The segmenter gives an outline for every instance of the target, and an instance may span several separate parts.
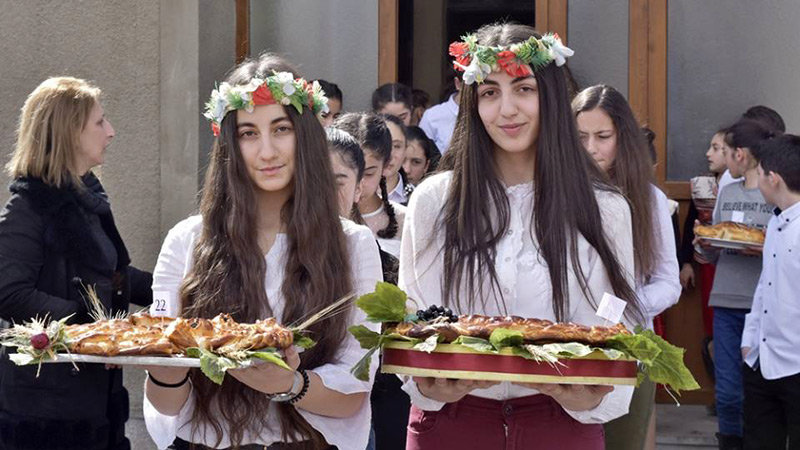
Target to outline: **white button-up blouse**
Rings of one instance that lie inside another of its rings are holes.
[[[177,224],[168,234],[162,247],[153,276],[153,291],[161,293],[168,303],[179,303],[166,305],[166,311],[180,311],[178,290],[184,277],[192,267],[192,253],[202,228],[201,216],[193,216]],[[382,280],[381,264],[377,245],[369,228],[346,220],[342,220],[350,257],[353,285],[357,295],[373,292],[377,282]],[[191,418],[196,399],[191,393],[189,398],[177,416],[167,416],[159,413],[145,397],[144,402],[144,416],[148,430],[159,449],[166,448],[177,436],[187,441],[212,446],[216,443],[216,435],[212,427],[199,426],[198,435],[192,436]],[[323,434],[327,442],[341,449],[362,450],[367,446],[371,420],[369,396],[356,414],[348,418],[335,418],[318,415],[298,408],[299,412],[312,426]],[[374,357],[370,372],[370,382],[358,381],[350,372],[351,367],[366,353],[350,334],[342,344],[334,362],[313,369],[327,388],[346,394],[370,391],[377,364]],[[285,260],[288,249],[288,240],[286,234],[278,234],[274,244],[265,257],[267,268],[265,288],[274,316],[281,318],[285,302],[281,290],[284,276]],[[270,405],[270,409],[264,412],[272,418],[269,428],[256,435],[245,434],[242,444],[258,444],[267,446],[281,441],[281,432],[274,405]],[[361,323],[376,330],[376,325],[365,322],[364,313],[354,307],[351,324]],[[228,448],[231,444],[227,434],[223,432],[221,448]]]
[[[552,305],[552,289],[547,265],[538,251],[538,245],[532,227],[534,192],[533,183],[511,186],[505,190],[510,204],[510,221],[506,236],[498,243],[495,267],[508,315],[556,320]],[[443,303],[441,288],[444,261],[443,252],[443,232],[435,232],[437,219],[443,208],[452,173],[446,172],[426,179],[416,190],[407,209],[400,261],[399,286],[423,308],[428,305]],[[634,263],[630,207],[622,196],[612,192],[596,191],[597,202],[601,212],[603,229],[630,285],[634,286]],[[605,292],[614,293],[599,255],[581,235],[578,244],[579,260],[587,282],[588,291],[598,303]],[[603,423],[627,413],[633,388],[618,386],[594,410],[566,412],[582,423]],[[570,266],[568,281],[569,321],[586,325],[601,325],[605,320],[595,315],[596,309],[585,297]],[[471,395],[498,400],[534,395],[538,391],[504,382],[493,387],[473,391]],[[445,405],[421,395],[413,380],[408,379],[403,386],[417,407],[427,410],[439,410]],[[488,315],[505,315],[491,299],[482,311],[457,311],[461,313],[480,313]]]

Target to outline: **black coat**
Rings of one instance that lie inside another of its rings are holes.
[[[20,323],[38,315],[58,319],[74,314],[69,323],[91,322],[84,299],[84,286],[94,286],[107,311],[126,311],[130,302],[145,306],[152,302],[152,275],[130,266],[130,259],[110,213],[98,215],[103,230],[115,247],[117,255],[116,271],[102,266],[97,261],[107,261],[88,221],[90,212],[82,206],[73,190],[53,188],[36,179],[18,179],[11,184],[12,196],[0,214],[0,319]],[[125,449],[130,447],[124,435],[124,424],[128,417],[128,395],[122,384],[122,370],[107,370],[101,364],[79,364],[79,371],[65,363],[43,365],[37,379],[35,366],[16,367],[4,352],[0,360],[0,449],[35,448],[83,449]]]

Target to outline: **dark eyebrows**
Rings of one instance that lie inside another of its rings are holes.
[[[529,76],[519,77],[518,77],[513,80],[512,79],[512,84],[515,83],[531,79],[532,78],[534,78],[535,81],[535,77],[532,75],[527,75]]]
[[[289,121],[289,120],[288,116],[281,116],[274,119],[270,122],[270,125],[274,125],[284,120]],[[242,127],[256,127],[255,123],[249,122],[240,122],[238,123],[237,124],[237,128]]]

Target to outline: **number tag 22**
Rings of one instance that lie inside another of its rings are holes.
[[[179,312],[179,305],[176,297],[176,293],[169,291],[153,291],[153,302],[150,308],[150,315],[156,317],[177,317]]]

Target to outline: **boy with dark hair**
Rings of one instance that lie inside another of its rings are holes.
[[[800,136],[784,135],[768,142],[760,148],[759,188],[767,201],[777,206],[769,222],[763,252],[763,268],[750,313],[746,317],[741,347],[744,362],[743,379],[745,393],[744,408],[744,449],[787,449],[787,438],[791,444],[790,448],[796,448],[800,442],[800,349],[800,333],[796,332],[800,321]]]

